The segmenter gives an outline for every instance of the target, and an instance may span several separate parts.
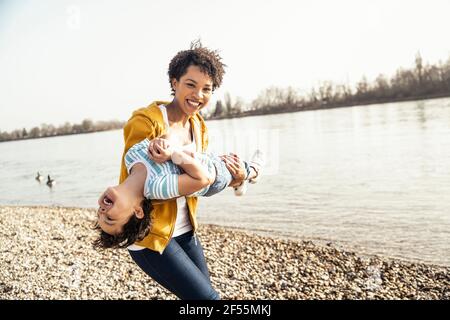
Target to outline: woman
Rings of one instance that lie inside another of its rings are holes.
[[[220,299],[219,294],[213,289],[202,247],[196,233],[198,226],[196,219],[197,197],[180,197],[162,202],[153,202],[149,205],[143,205],[143,214],[137,212],[124,227],[134,232],[139,231],[145,238],[127,247],[131,257],[145,273],[181,299]],[[208,142],[207,129],[199,111],[208,104],[214,90],[221,85],[225,66],[217,52],[209,50],[198,42],[192,44],[190,50],[180,51],[170,62],[168,72],[173,98],[171,102],[155,101],[147,107],[135,111],[124,127],[125,148],[122,159],[120,180],[121,184],[128,176],[124,158],[129,148],[146,138],[151,140],[170,132],[171,144],[181,146],[184,150],[202,152],[206,151]],[[236,185],[243,183],[246,173],[241,161],[237,156],[227,156],[225,160]],[[111,243],[120,245],[125,239],[103,233],[95,245],[103,247]],[[164,157],[150,144],[149,152],[155,162],[164,162]],[[151,218],[150,230],[140,230],[140,221]]]

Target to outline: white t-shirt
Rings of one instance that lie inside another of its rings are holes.
[[[185,197],[180,197],[176,199],[177,203],[177,213],[174,231],[171,237],[175,237],[183,234],[193,229],[190,221],[188,208],[187,203]],[[195,136],[192,130],[193,141],[190,144],[182,146],[183,149],[194,152],[196,151],[196,145]],[[169,124],[166,107],[165,105],[160,105],[159,107],[163,115],[163,118],[166,125],[169,126]],[[128,249],[134,251],[145,249],[145,247],[140,246],[133,244],[129,246],[128,245]]]

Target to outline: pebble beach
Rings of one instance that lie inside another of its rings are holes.
[[[213,285],[224,299],[404,299],[450,299],[450,267],[403,261],[379,256],[370,256],[337,248],[332,244],[325,245],[307,241],[296,241],[259,235],[246,231],[211,225],[201,225],[198,233],[206,255]],[[94,209],[55,207],[27,207],[1,206],[0,211],[0,299],[145,299],[172,300],[177,298],[156,283],[139,269],[131,259],[126,249],[97,250],[91,246],[97,234],[92,228],[97,217]]]

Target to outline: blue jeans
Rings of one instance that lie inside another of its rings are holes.
[[[146,248],[146,249],[135,251],[129,250],[131,257],[142,270],[148,275],[179,298],[185,300],[219,300],[220,296],[212,287],[208,270],[202,247],[196,235],[195,237],[192,230],[182,235],[172,238],[162,254]]]
[[[209,197],[218,193],[225,189],[230,184],[233,179],[232,175],[227,168],[224,161],[223,161],[217,156],[211,155],[211,160],[214,165],[216,172],[216,176],[214,182],[209,187],[207,191],[204,195],[205,197]]]

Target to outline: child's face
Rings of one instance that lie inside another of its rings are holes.
[[[115,235],[121,232],[123,225],[127,223],[130,218],[134,213],[134,202],[130,200],[125,192],[117,187],[108,187],[98,200],[99,208],[97,212],[98,216],[98,223],[102,230],[111,235]]]

